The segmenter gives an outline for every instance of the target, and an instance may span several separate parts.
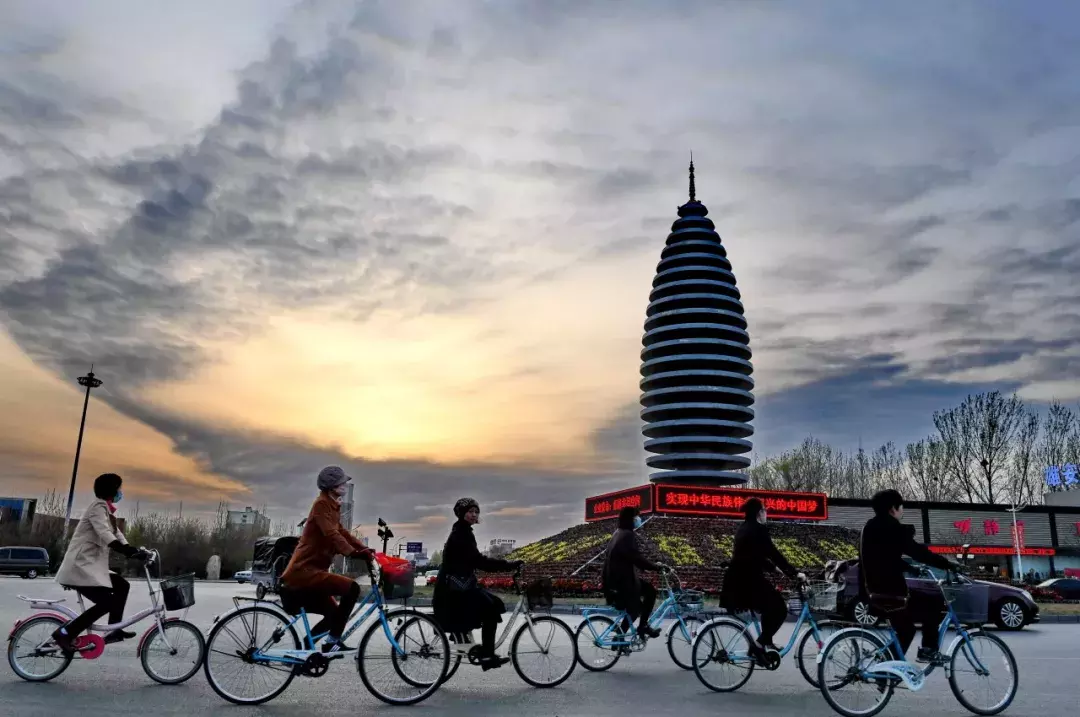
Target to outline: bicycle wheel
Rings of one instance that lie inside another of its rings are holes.
[[[807,629],[800,640],[795,658],[802,676],[812,686],[816,688],[820,686],[818,680],[818,667],[816,661],[817,656],[830,636],[844,627],[837,621],[825,620],[816,622],[821,641],[815,639],[813,629]]]
[[[867,679],[860,675],[878,662],[892,658],[889,654],[881,654],[886,651],[886,641],[874,633],[862,628],[849,628],[838,632],[825,646],[820,656],[818,666],[818,678],[819,688],[828,703],[836,712],[847,717],[870,717],[883,710],[893,695],[895,681],[891,679]]]
[[[950,657],[949,684],[958,701],[968,710],[979,715],[995,715],[1006,709],[1012,702],[1017,692],[1019,680],[1017,664],[1013,655],[1005,642],[996,636],[982,631],[977,631],[969,634],[969,640],[959,640]],[[960,675],[975,677],[972,687],[962,687]],[[992,689],[992,678],[1000,675],[1003,679],[1001,689]],[[977,706],[974,702],[981,694],[986,696],[986,706]]]
[[[454,676],[462,663],[463,655],[454,648],[451,655],[448,669],[446,675],[442,678],[441,683],[444,684]]]
[[[719,692],[730,692],[738,689],[750,679],[756,665],[752,650],[752,638],[747,625],[733,618],[718,618],[707,623],[700,631],[692,649],[692,666],[699,680],[709,689]]]
[[[517,631],[511,643],[510,654],[515,669],[523,680],[534,687],[543,688],[555,687],[570,677],[577,663],[577,654],[575,636],[568,626],[557,618],[549,616],[531,617],[532,631],[527,620]]]
[[[580,623],[576,631],[575,638],[577,660],[585,669],[596,672],[606,671],[616,664],[621,656],[620,648],[607,645],[622,638],[623,634],[621,629],[611,627],[616,623],[611,617],[603,615],[593,615]]]
[[[260,704],[276,697],[288,687],[295,675],[294,666],[283,662],[273,662],[255,657],[259,651],[301,650],[301,642],[295,630],[284,615],[267,607],[254,606],[243,608],[222,619],[212,628],[206,641],[204,667],[206,678],[215,692],[225,700],[238,704],[252,705]]]
[[[706,622],[697,616],[685,616],[673,623],[668,632],[667,641],[668,652],[675,664],[686,670],[693,670],[692,655],[693,642]]]
[[[449,643],[441,628],[430,616],[415,610],[397,610],[393,614],[382,616],[387,620],[401,621],[393,641],[382,619],[377,620],[369,627],[361,641],[357,654],[357,667],[362,681],[371,694],[386,703],[396,705],[409,705],[418,703],[430,697],[441,685],[449,667]],[[382,641],[374,640],[378,633],[388,638]],[[406,653],[401,656],[395,646],[395,642]],[[380,675],[386,675],[390,680],[382,680]],[[400,684],[392,685],[391,680]]]
[[[50,615],[40,615],[30,618],[19,627],[9,639],[7,654],[9,664],[14,673],[24,680],[35,682],[43,682],[53,679],[65,671],[72,661],[73,655],[60,650],[52,640],[51,634],[66,623]]]
[[[140,656],[143,669],[150,678],[162,684],[180,684],[188,680],[197,672],[203,661],[206,643],[200,631],[191,623],[180,620],[169,620],[164,623],[164,629],[156,625],[148,631],[140,646]]]

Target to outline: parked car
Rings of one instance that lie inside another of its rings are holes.
[[[1019,630],[1029,624],[1038,622],[1040,618],[1038,606],[1029,592],[1021,588],[986,581],[972,580],[962,576],[960,581],[972,591],[987,590],[988,619],[1000,628],[1008,630]],[[866,600],[860,593],[859,586],[858,560],[851,560],[840,564],[835,570],[834,580],[846,583],[837,605],[843,617],[865,625],[877,624],[879,618],[872,613]],[[910,591],[935,595],[939,595],[939,589],[934,579],[908,576],[907,583]],[[941,571],[934,568],[926,568],[939,580],[942,576]],[[910,564],[926,567],[908,560]]]
[[[1037,590],[1051,592],[1056,595],[1059,599],[1066,600],[1080,600],[1080,579],[1074,578],[1055,578],[1044,581],[1036,586]]]
[[[250,582],[252,579],[252,570],[242,570],[236,572],[233,577],[238,583],[243,584]]]
[[[34,579],[40,575],[47,575],[49,568],[49,554],[44,548],[12,546],[0,548],[0,574],[19,575],[27,579]]]

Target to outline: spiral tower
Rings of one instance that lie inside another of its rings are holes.
[[[648,467],[658,470],[649,476],[653,482],[724,485],[745,484],[752,436],[753,402],[749,338],[741,297],[726,252],[704,205],[696,199],[694,164],[690,159],[689,201],[680,207],[653,280],[644,329],[640,386],[643,426]]]

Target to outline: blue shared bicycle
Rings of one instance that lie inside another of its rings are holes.
[[[772,671],[777,670],[783,660],[798,644],[795,659],[802,675],[813,686],[818,687],[816,657],[828,638],[843,626],[832,620],[816,620],[814,612],[834,613],[839,592],[843,586],[823,581],[801,581],[796,582],[796,601],[788,603],[793,613],[797,608],[797,619],[788,642],[778,651],[760,649],[756,641],[761,629],[759,617],[753,612],[720,616],[711,620],[702,627],[692,650],[692,666],[698,678],[704,685],[717,692],[729,692],[739,689],[748,681],[757,667]]]
[[[312,634],[307,613],[302,608],[290,614],[278,603],[235,597],[233,610],[218,617],[208,636],[204,670],[211,687],[224,699],[237,704],[251,705],[264,703],[282,693],[296,676],[316,678],[326,674],[332,662],[352,656],[365,687],[378,699],[393,705],[413,705],[434,694],[442,683],[449,665],[450,644],[438,624],[427,614],[408,608],[387,608],[373,567],[369,567],[370,591],[353,611],[341,639],[343,643],[371,617],[376,616],[355,648],[349,647],[329,654],[323,653],[318,644],[327,634]],[[386,557],[377,553],[376,558],[381,564]],[[303,641],[296,630],[302,627]]]
[[[615,665],[620,658],[645,649],[649,638],[640,633],[625,610],[607,606],[583,609],[583,620],[576,630],[577,659],[585,669],[596,672],[606,671]],[[656,630],[669,616],[675,619],[667,634],[668,651],[673,661],[682,669],[692,669],[690,651],[704,621],[700,614],[703,609],[704,592],[683,589],[677,574],[669,569],[661,574],[663,599],[649,617],[648,625]],[[623,629],[624,623],[630,625],[628,632]]]
[[[970,631],[957,616],[954,604],[960,597],[968,601],[964,613],[987,615],[988,593],[960,577],[949,573],[939,580],[924,566],[921,574],[936,581],[946,605],[946,614],[938,629],[938,653],[924,667],[907,661],[895,632],[891,626],[881,629],[854,627],[839,631],[828,640],[817,659],[822,694],[833,709],[846,717],[870,717],[881,711],[889,702],[896,688],[917,692],[925,686],[927,677],[938,667],[943,667],[954,696],[968,710],[979,715],[997,715],[1012,703],[1018,688],[1017,662],[1006,643],[996,636],[980,629],[984,620],[972,619],[981,626]],[[950,629],[957,633],[945,651],[940,650]]]

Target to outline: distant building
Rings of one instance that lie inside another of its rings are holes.
[[[340,524],[348,530],[351,531],[353,527],[353,509],[354,505],[353,498],[353,491],[354,487],[351,482],[347,484],[347,492],[341,504],[340,517]]]
[[[508,551],[513,550],[516,544],[516,540],[504,538],[493,538],[489,544],[489,549],[493,549],[497,547],[506,549]]]
[[[260,533],[269,533],[270,527],[270,518],[248,506],[242,511],[228,511],[227,521],[229,525],[236,526],[249,527]]]
[[[10,497],[0,497],[0,524],[17,524],[25,526],[32,524],[36,509],[37,499]]]

